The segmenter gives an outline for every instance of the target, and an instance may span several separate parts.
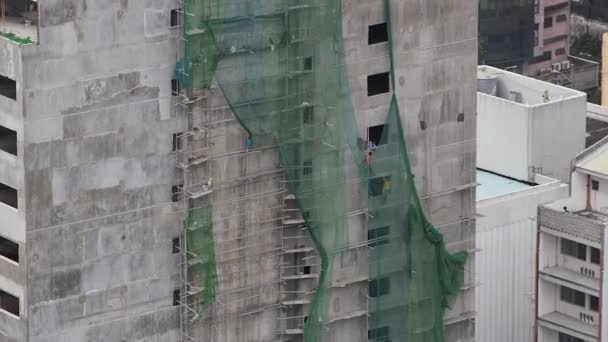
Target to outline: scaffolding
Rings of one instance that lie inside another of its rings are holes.
[[[372,340],[444,342],[444,313],[450,301],[463,287],[468,250],[450,254],[439,229],[430,224],[424,214],[411,169],[401,121],[397,94],[393,93],[381,137],[375,141],[361,133],[353,107],[344,58],[342,36],[341,3],[337,0],[212,1],[186,0],[182,3],[183,17],[183,56],[176,68],[176,77],[181,87],[175,98],[188,122],[188,131],[180,135],[181,143],[177,165],[183,176],[181,192],[186,215],[182,248],[181,329],[184,341],[214,341],[215,328],[234,319],[272,313],[277,322],[271,341],[333,341],[334,327],[348,320],[359,320],[358,328]],[[391,89],[395,89],[390,0],[385,0],[389,31]],[[348,310],[339,310],[339,299],[347,290],[353,304]],[[440,193],[469,191],[475,185],[471,182]]]

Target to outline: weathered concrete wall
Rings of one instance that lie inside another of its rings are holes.
[[[171,187],[175,182],[175,156],[172,152],[171,136],[186,124],[172,112],[170,89],[177,48],[174,31],[169,30],[169,10],[178,7],[177,1],[139,1],[119,0],[105,1],[49,0],[40,5],[40,45],[28,47],[23,54],[25,186],[24,202],[27,212],[27,237],[29,341],[178,341],[178,310],[172,306],[173,289],[178,288],[178,256],[172,254],[172,240],[181,230],[181,214],[174,214],[177,208],[171,201]]]
[[[26,238],[24,195],[23,191],[24,179],[24,173],[23,162],[24,158],[23,131],[23,106],[22,47],[6,39],[0,38],[0,75],[7,77],[17,82],[17,96],[15,100],[0,95],[0,125],[17,132],[17,156],[0,150],[0,182],[18,190],[18,210],[0,202],[0,216],[3,222],[3,226],[0,230],[0,236],[15,242],[19,245],[19,257],[20,263],[16,263],[5,258],[0,258],[0,289],[20,298],[20,318],[8,314],[5,310],[0,310],[0,340],[9,342],[25,340],[28,320],[25,297],[26,276],[25,253],[25,236]]]

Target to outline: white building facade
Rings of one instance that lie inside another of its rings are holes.
[[[608,340],[606,329],[606,316],[602,314],[602,308],[607,308],[606,296],[602,296],[608,289],[608,283],[604,278],[604,254],[607,238],[605,231],[608,220],[608,139],[605,138],[579,155],[575,161],[571,178],[571,198],[539,207],[537,255],[536,296],[536,335],[539,342],[557,341],[564,342],[591,342]]]

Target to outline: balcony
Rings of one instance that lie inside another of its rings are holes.
[[[562,332],[575,337],[580,338],[588,342],[597,342],[598,330],[598,326],[586,323],[580,320],[568,316],[558,312],[551,312],[538,318],[539,325],[546,327],[555,331]]]
[[[595,296],[599,296],[599,279],[592,278],[566,268],[558,266],[544,268],[540,271],[541,279],[555,284],[561,286],[565,286],[577,289]]]

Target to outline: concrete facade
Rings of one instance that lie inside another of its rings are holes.
[[[170,11],[180,6],[177,0],[110,1],[48,0],[40,3],[38,44],[21,46],[0,38],[0,75],[16,81],[17,100],[0,96],[0,125],[17,132],[17,156],[0,151],[0,182],[17,190],[18,209],[0,203],[0,217],[11,226],[0,230],[2,236],[19,244],[19,263],[12,263],[0,258],[0,289],[20,299],[19,317],[0,311],[1,341],[130,341],[175,342],[184,340],[175,293],[180,287],[181,258],[172,241],[183,233],[184,211],[207,206],[212,207],[219,282],[217,299],[208,315],[186,331],[198,341],[272,341],[282,336],[299,342],[307,305],[288,309],[285,294],[295,290],[307,293],[314,290],[315,252],[307,252],[308,272],[285,273],[284,266],[301,266],[283,252],[285,236],[294,232],[279,228],[288,218],[281,209],[289,206],[277,150],[271,141],[258,141],[254,150],[244,150],[245,134],[216,86],[197,94],[203,98],[191,104],[192,116],[187,116],[179,104],[184,98],[173,96],[171,82],[181,48],[178,29],[170,27]],[[450,251],[474,249],[475,175],[475,72],[477,57],[476,3],[438,0],[424,1],[393,1],[397,90],[413,173],[428,218],[442,231]],[[368,46],[364,33],[369,25],[386,21],[382,0],[364,3],[344,2],[343,10],[349,81],[362,135],[370,127],[384,122],[390,94],[366,97],[366,75],[388,70],[388,45]],[[329,341],[367,341],[366,313],[369,270],[356,267],[367,264],[366,247],[350,251],[341,258],[331,295],[332,319]],[[445,317],[447,341],[472,341],[474,336],[475,272],[467,272],[464,290]],[[181,149],[199,150],[207,161],[189,172],[180,171]],[[174,199],[190,196],[212,178],[214,194],[187,202]],[[352,222],[352,231],[363,230],[352,243],[367,241],[363,222]],[[180,148],[172,147],[172,134],[189,134]],[[474,255],[470,256],[466,269],[474,270]],[[283,285],[296,278],[294,289]],[[303,236],[304,248],[312,246]]]
[[[3,341],[176,341],[179,337],[177,308],[172,306],[172,292],[178,286],[179,260],[172,252],[172,239],[180,235],[179,217],[171,200],[171,186],[175,181],[175,156],[171,149],[171,135],[185,124],[172,111],[170,81],[176,58],[175,34],[169,28],[169,11],[177,6],[176,1],[106,1],[46,1],[40,4],[39,44],[22,46],[0,38],[0,74],[17,81],[17,100],[0,97],[0,124],[17,132],[17,156],[3,156],[2,183],[18,190],[18,209],[3,207],[1,218],[11,226],[2,229],[2,236],[19,243],[19,265],[3,263],[0,288],[18,297],[21,305],[20,318],[3,316],[0,322]]]

